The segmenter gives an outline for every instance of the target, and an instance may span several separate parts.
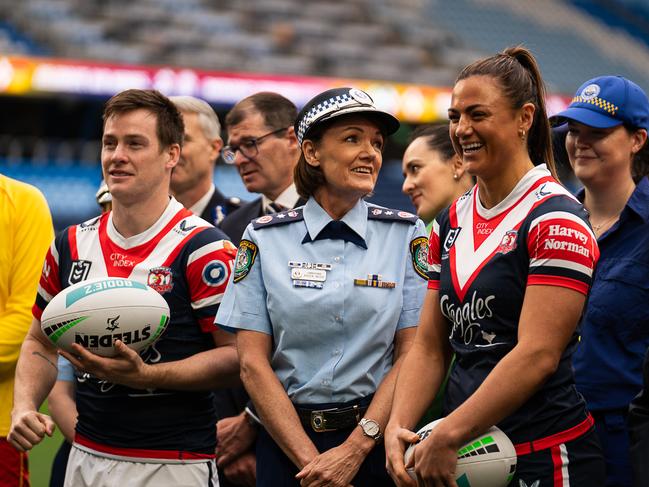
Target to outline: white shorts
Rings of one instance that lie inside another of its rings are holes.
[[[217,471],[214,459],[197,462],[185,463],[153,463],[103,457],[78,448],[76,444],[71,449],[66,471],[64,487],[143,487],[147,486],[166,487],[219,487]]]

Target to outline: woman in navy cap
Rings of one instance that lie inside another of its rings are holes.
[[[604,466],[591,419],[574,385],[570,359],[577,341],[576,329],[599,252],[583,206],[555,179],[551,135],[545,109],[545,89],[536,60],[526,48],[515,47],[468,65],[461,71],[453,89],[449,114],[451,139],[468,173],[476,177],[477,184],[436,217],[430,237],[429,271],[430,280],[415,341],[400,367],[386,439],[389,470],[400,486],[415,486],[403,467],[405,446],[419,439],[411,430],[442,383],[452,352],[456,358],[445,392],[444,417],[414,451],[412,465],[421,485],[455,487],[458,450],[495,424],[513,441],[517,456],[516,471],[508,474],[513,486],[601,486]]]
[[[312,99],[300,112],[294,128],[303,153],[295,169],[295,184],[301,196],[309,199],[304,207],[255,219],[247,228],[240,245],[234,273],[215,322],[236,331],[242,378],[264,424],[257,446],[257,486],[376,486],[393,485],[385,469],[385,457],[381,439],[387,421],[398,360],[411,344],[426,286],[428,242],[423,222],[410,213],[374,206],[363,199],[373,191],[381,165],[386,136],[398,130],[399,122],[391,115],[377,109],[368,94],[355,88],[339,88],[326,91]]]
[[[590,222],[598,240],[600,256],[589,299],[581,323],[581,340],[574,357],[574,365],[577,388],[585,398],[594,419],[607,464],[607,486],[630,486],[629,440],[626,420],[629,403],[641,391],[643,356],[649,345],[649,192],[649,150],[646,142],[649,125],[649,101],[644,91],[632,81],[619,76],[602,76],[586,81],[578,90],[570,105],[552,121],[557,124],[567,123],[566,148],[574,173],[584,186],[578,196],[590,214]]]

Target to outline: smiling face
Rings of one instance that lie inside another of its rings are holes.
[[[525,158],[529,159],[525,142],[521,138],[522,131],[528,132],[533,119],[534,107],[531,103],[527,103],[520,109],[512,109],[510,100],[505,97],[500,86],[492,76],[469,76],[457,82],[454,87],[450,107],[448,111],[450,122],[450,135],[456,151],[461,157],[468,173],[483,179],[489,179],[506,171],[515,159]]]
[[[200,123],[198,114],[194,112],[182,112],[185,129],[184,141],[179,162],[172,173],[171,186],[172,191],[177,194],[182,194],[204,183],[198,196],[202,196],[211,185],[214,163],[223,144],[220,138],[208,139]]]
[[[299,156],[297,141],[292,127],[277,134],[266,137],[257,144],[258,154],[252,157],[247,157],[237,150],[234,161],[247,191],[263,194],[273,200],[283,192],[293,181],[293,169]],[[262,114],[257,111],[251,110],[241,122],[228,128],[228,145],[237,147],[247,141],[259,138],[281,127],[268,127],[265,123]]]
[[[171,171],[178,161],[180,150],[179,144],[173,144],[168,147],[160,147],[156,127],[156,116],[145,109],[139,109],[113,115],[106,120],[103,133],[101,157],[103,174],[115,204],[128,205],[146,200],[161,194],[166,198],[169,192],[169,181]]]
[[[571,165],[576,175],[585,186],[600,185],[608,185],[621,180],[621,178],[630,178],[633,155],[639,151],[646,139],[646,132],[642,129],[634,131],[628,131],[622,124],[616,127],[603,129],[588,126],[571,120],[566,138],[566,148]]]
[[[382,152],[384,144],[384,137],[378,124],[367,118],[359,115],[341,116],[330,125],[323,134],[321,140],[316,144],[309,140],[304,140],[303,149],[307,161],[310,165],[320,167],[324,176],[325,184],[318,189],[316,194],[324,192],[349,201],[356,200],[372,192],[375,186],[382,163]]]
[[[409,145],[404,153],[402,165],[403,173],[405,179],[402,188],[403,192],[409,196],[416,209],[418,216],[427,222],[432,221],[439,212],[450,204],[458,195],[458,181],[453,178],[454,174],[460,176],[461,172],[456,172],[456,162],[461,165],[460,161],[454,161],[459,156],[454,156],[448,160],[444,160],[442,153],[430,147],[426,137],[418,137]]]

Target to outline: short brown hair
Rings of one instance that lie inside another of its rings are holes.
[[[156,131],[161,149],[174,144],[182,146],[184,135],[184,125],[181,113],[171,100],[156,90],[128,89],[115,95],[105,104],[103,116],[104,125],[110,117],[141,109],[147,110],[156,116]]]
[[[297,108],[292,102],[280,94],[272,92],[259,92],[243,99],[236,103],[227,115],[225,119],[226,130],[227,129],[242,122],[250,113],[255,111],[260,113],[263,118],[265,124],[269,130],[277,130],[283,128],[292,127],[297,117]]]

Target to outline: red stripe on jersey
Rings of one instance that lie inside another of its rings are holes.
[[[528,251],[531,258],[540,259],[557,259],[569,261],[593,269],[597,260],[599,252],[594,238],[587,228],[585,223],[580,223],[570,219],[555,218],[539,222],[531,231],[528,238]]]
[[[78,251],[76,233],[78,225],[75,225],[68,228],[68,235],[70,254],[71,260],[78,260]]]
[[[440,288],[440,281],[438,280],[430,280],[429,279],[427,288],[430,289],[435,290],[439,290]]]
[[[430,234],[429,239],[428,265],[441,265],[441,244],[439,236],[433,227]]]
[[[167,235],[175,225],[183,219],[193,215],[191,211],[183,208],[174,215],[164,228],[150,240],[138,246],[128,249],[124,249],[117,245],[108,237],[107,230],[108,219],[102,219],[99,228],[99,239],[104,260],[107,271],[108,277],[120,277],[125,278],[129,277],[134,267],[140,263],[150,255],[165,235]],[[124,259],[120,259],[118,254],[128,257],[128,263],[125,264]],[[178,253],[175,248],[174,252]],[[118,257],[114,259],[111,257]]]
[[[215,454],[205,454],[185,451],[167,450],[155,450],[131,448],[123,448],[104,445],[93,441],[77,433],[74,438],[75,443],[85,446],[95,451],[123,457],[155,459],[180,460],[182,459],[191,460],[211,459],[215,458]]]
[[[551,176],[547,176],[535,181],[527,191],[514,203],[508,208],[491,218],[485,218],[480,215],[477,210],[477,203],[478,199],[477,186],[473,201],[473,227],[474,249],[477,249],[499,224],[511,211],[517,207],[519,203],[525,199],[531,192],[535,190],[541,185],[548,182],[556,182]]]
[[[587,296],[589,288],[589,285],[582,281],[561,276],[534,274],[528,277],[527,286],[536,285],[544,285],[568,288],[576,291]]]
[[[228,246],[214,251],[202,256],[189,264],[186,271],[187,279],[190,284],[190,293],[192,303],[215,295],[224,293],[228,282],[233,262],[236,257],[236,251],[234,247]]]
[[[514,445],[518,457],[547,449],[556,447],[574,440],[580,437],[590,431],[594,424],[592,416],[588,414],[587,418],[580,423],[570,428],[546,437],[528,442]]]
[[[205,317],[207,318],[202,318],[198,319],[199,324],[201,329],[204,333],[210,333],[218,330],[219,328],[214,321],[214,317]]]
[[[40,280],[40,285],[44,291],[53,296],[57,294],[61,291],[61,286],[58,262],[53,256],[50,248],[47,253],[44,264]]]
[[[169,255],[162,265],[165,266],[170,266],[171,264],[176,258],[186,243],[193,237],[199,233],[210,227],[198,227],[189,233],[173,250]]]

